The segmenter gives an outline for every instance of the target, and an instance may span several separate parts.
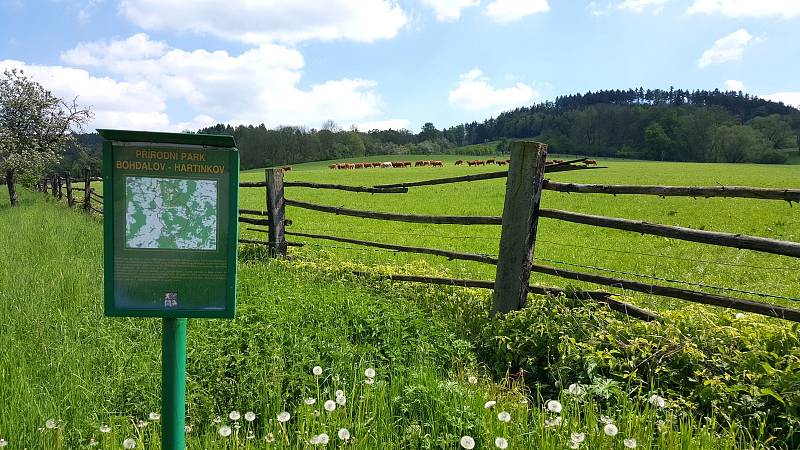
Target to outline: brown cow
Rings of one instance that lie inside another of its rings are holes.
[[[335,169],[337,168],[337,164],[332,164],[328,165],[329,169]]]
[[[496,163],[494,159],[489,159],[484,162],[487,164],[487,165]]]
[[[502,166],[506,165],[507,164],[505,160],[497,160],[496,163],[497,165]]]
[[[557,164],[563,164],[565,161],[564,160],[556,159],[552,161],[554,162],[552,163]]]
[[[463,165],[464,163],[464,161],[462,160],[458,160],[453,164],[458,165]]]
[[[292,167],[290,166],[284,166],[282,169],[285,171],[291,171],[292,169]]]
[[[372,167],[381,167],[381,162],[372,162]]]
[[[482,166],[486,164],[486,162],[482,160],[476,160],[476,165]]]
[[[592,165],[596,166],[597,165],[597,161],[595,160],[587,159],[583,161],[583,164],[587,166]]]
[[[396,161],[392,161],[391,164],[393,168],[400,168],[404,167],[404,163],[402,162]]]
[[[475,160],[471,161],[467,161],[468,166],[475,166],[477,165],[477,161],[473,161]]]
[[[403,167],[411,167],[412,165],[412,163],[408,161],[404,161],[406,162],[403,162]]]
[[[439,160],[432,160],[431,162],[430,160],[431,166],[436,167],[443,167],[443,162]]]
[[[355,169],[359,169],[363,168],[363,163],[355,163],[354,166]]]
[[[418,167],[423,165],[423,161],[417,161],[414,163],[414,167]]]

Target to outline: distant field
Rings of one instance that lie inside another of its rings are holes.
[[[800,298],[800,262],[792,258],[686,242],[676,240],[543,219],[540,226],[535,257],[622,271]],[[746,199],[706,199],[570,194],[544,191],[542,207],[627,218],[708,230],[734,232],[800,242],[800,209],[784,202]],[[773,165],[679,163],[619,160],[599,160],[607,169],[552,174],[550,179],[567,182],[620,184],[707,185],[740,185],[769,187],[800,188],[800,175],[796,166]],[[287,198],[367,210],[428,214],[472,215],[502,215],[505,179],[413,188],[406,194],[361,194],[290,187],[285,190]],[[429,225],[388,222],[331,215],[289,207],[286,215],[294,222],[289,230],[336,235],[360,239],[488,254],[497,254],[500,226]],[[366,185],[426,179],[489,171],[497,168],[453,166],[456,159],[474,159],[474,156],[431,155],[357,158],[348,161],[441,159],[446,162],[443,168],[428,167],[397,169],[330,170],[327,161],[295,165],[285,179],[357,185]],[[303,238],[290,238],[312,244],[303,249],[289,250],[378,265],[406,265],[405,272],[434,272],[451,276],[492,279],[496,268],[477,263],[454,261],[414,254],[399,254]],[[264,209],[264,190],[243,188],[241,195],[242,208]],[[686,303],[634,294],[638,302],[654,308],[678,307]],[[573,282],[534,274],[533,282],[562,286]],[[252,170],[243,173],[243,181],[263,180],[263,170]],[[242,226],[243,234],[253,238],[265,238],[264,234],[250,231]],[[569,267],[559,263],[547,262],[560,267]]]

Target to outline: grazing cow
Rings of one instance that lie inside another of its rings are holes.
[[[392,162],[387,162],[389,161],[380,163],[380,167],[383,168],[391,168],[392,166]]]
[[[418,167],[423,165],[423,161],[417,161],[414,163],[414,167]]]
[[[373,162],[372,165],[372,167],[381,167],[382,165],[382,163],[380,162]]]
[[[403,167],[411,167],[412,165],[412,163],[408,161],[404,161],[406,162],[403,162]]]
[[[486,162],[482,160],[478,160],[474,162],[476,162],[476,165],[482,166],[486,164]]]
[[[564,160],[556,159],[552,161],[554,162],[552,163],[557,164],[563,164],[565,161]]]
[[[396,161],[392,161],[391,164],[393,168],[400,168],[404,167],[404,163],[402,162]]]
[[[285,171],[291,171],[292,169],[292,167],[290,166],[284,166],[282,169]]]
[[[494,159],[489,159],[484,162],[487,164],[487,165],[496,163]]]
[[[443,162],[439,160],[432,160],[434,161],[430,161],[431,165],[431,166],[436,167],[443,167]]]
[[[471,161],[467,161],[468,166],[475,166],[477,165],[477,161],[473,161],[475,160]]]
[[[462,160],[457,160],[455,163],[455,165],[463,165],[464,163],[464,161]]]
[[[350,169],[354,169],[356,168],[354,163],[349,163],[345,165],[348,167],[346,168]]]
[[[363,168],[363,163],[355,163],[354,166],[355,169],[359,169]]]
[[[503,166],[507,164],[505,160],[497,160],[496,163],[499,166]]]
[[[587,159],[583,161],[583,164],[587,166],[592,165],[596,166],[597,165],[597,161],[595,160]]]
[[[337,169],[337,164],[331,164],[327,167],[329,167],[329,169]]]

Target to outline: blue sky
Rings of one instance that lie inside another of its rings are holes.
[[[0,0],[0,67],[19,68],[57,94],[94,107],[94,127],[181,131],[215,123],[318,126],[329,119],[346,128],[355,123],[360,129],[402,127],[416,131],[429,120],[439,128],[473,120],[480,121],[507,109],[552,99],[561,94],[627,87],[734,89],[800,106],[800,38],[800,0],[358,0],[294,1],[211,0]]]

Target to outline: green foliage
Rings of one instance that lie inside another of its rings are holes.
[[[771,115],[756,117],[750,120],[747,124],[754,129],[760,132],[771,144],[773,148],[782,148],[792,145],[795,134],[792,129],[789,118],[776,114]]]
[[[713,162],[731,162],[736,163],[756,161],[771,148],[769,143],[765,137],[757,131],[749,127],[740,125],[723,125],[715,128],[712,133],[712,141],[708,155],[708,159]]]

